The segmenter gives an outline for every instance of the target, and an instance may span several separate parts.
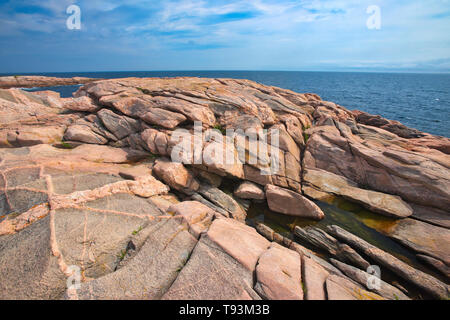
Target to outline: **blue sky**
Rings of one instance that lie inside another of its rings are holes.
[[[117,1],[93,0],[20,0],[8,1],[0,0],[0,73],[40,72],[161,70],[265,70],[388,71],[450,72],[450,0],[297,0],[247,0],[243,1],[173,0],[152,1],[138,0]],[[81,10],[81,30],[67,30],[67,6],[77,4]],[[366,11],[371,4],[381,7],[381,30],[369,30],[365,24],[370,15]]]

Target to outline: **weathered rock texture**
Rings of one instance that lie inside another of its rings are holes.
[[[324,200],[330,197],[343,197],[376,213],[397,219],[383,232],[445,274],[449,264],[448,238],[450,197],[450,139],[428,135],[388,120],[358,112],[352,112],[312,94],[302,94],[245,80],[185,78],[163,79],[128,78],[92,82],[80,88],[73,98],[61,99],[58,93],[48,91],[31,93],[16,89],[0,90],[0,299],[226,299],[378,299],[407,298],[386,283],[379,291],[370,290],[364,285],[365,268],[374,261],[387,266],[432,296],[443,298],[448,296],[448,286],[431,276],[421,272],[338,229],[333,229],[333,236],[313,229],[298,229],[295,233],[339,260],[336,267],[294,241],[275,232],[264,224],[257,224],[256,229],[246,224],[249,201],[266,202],[273,211],[306,219],[321,220],[326,216],[312,199]],[[215,129],[200,148],[185,156],[182,163],[172,161],[171,156],[177,145],[175,128],[193,134],[195,122],[201,122],[203,129]],[[272,131],[264,147],[254,149],[250,142],[240,136],[221,145],[218,140],[227,129],[279,130],[279,146]],[[80,83],[91,79],[63,80],[15,77],[0,80],[0,87],[15,87]],[[218,157],[220,149],[237,161],[224,165]],[[279,170],[270,174],[260,174],[273,166]],[[247,161],[257,152],[260,156],[256,162]],[[265,161],[275,155],[276,163]],[[231,183],[232,191],[222,187]]]
[[[84,84],[95,81],[100,80],[98,79],[88,78],[84,77],[62,78],[39,76],[23,76],[18,75],[14,76],[8,76],[0,77],[0,89],[21,88],[46,87],[56,86],[71,85]]]

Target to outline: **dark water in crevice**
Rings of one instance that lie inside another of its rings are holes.
[[[247,211],[247,219],[249,224],[253,224],[256,222],[263,222],[277,232],[291,239],[298,241],[293,232],[296,226],[302,227],[311,226],[327,231],[327,226],[336,225],[350,232],[364,240],[391,254],[414,267],[422,270],[428,273],[434,272],[425,267],[416,259],[415,255],[412,251],[383,234],[383,231],[395,224],[395,220],[369,211],[358,205],[336,197],[331,204],[319,201],[315,201],[325,214],[325,218],[320,221],[316,221],[277,213],[270,210],[266,202],[260,203],[252,202],[250,207]],[[230,195],[239,184],[239,180],[227,179],[223,179],[220,189]]]
[[[47,90],[59,92],[62,98],[66,98],[74,96],[72,95],[83,85],[71,85],[67,86],[61,86],[47,87],[27,88],[23,88],[23,90],[31,92],[41,91],[45,91]]]
[[[257,222],[262,222],[277,232],[295,241],[313,251],[323,258],[330,258],[329,254],[314,247],[298,238],[294,235],[293,231],[296,226],[302,227],[311,226],[327,231],[327,226],[332,225],[337,225],[379,248],[384,251],[389,253],[415,268],[429,274],[446,283],[447,281],[442,275],[424,265],[416,258],[415,253],[387,236],[383,234],[383,230],[396,222],[392,219],[381,216],[366,210],[358,205],[350,203],[344,200],[338,199],[332,204],[316,201],[316,204],[322,209],[325,214],[325,219],[318,221],[308,220],[297,217],[293,217],[280,214],[274,212],[269,209],[266,203],[257,204],[253,203],[248,211],[247,221],[249,225],[253,225]],[[417,299],[430,298],[414,286],[396,275],[386,268],[381,266],[382,272],[381,278],[385,281],[392,284],[397,283],[407,289],[410,297]],[[372,260],[364,256],[369,262]]]

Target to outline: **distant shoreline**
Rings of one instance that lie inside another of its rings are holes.
[[[141,78],[146,77],[190,77],[248,79],[266,85],[286,88],[296,92],[310,92],[318,94],[327,101],[334,101],[351,110],[360,110],[373,114],[378,114],[385,118],[396,120],[419,130],[442,136],[450,137],[450,119],[447,115],[450,108],[450,75],[444,74],[381,73],[343,72],[284,72],[267,71],[263,72],[253,71],[159,71],[147,72],[135,72],[46,73],[46,75],[65,79],[76,77],[100,78],[109,79],[133,77]],[[68,86],[56,87],[51,86],[45,89],[59,92],[62,97],[70,97],[78,89]],[[26,91],[33,91],[37,89],[30,89]]]
[[[247,72],[256,73],[265,72],[269,73],[273,72],[282,73],[346,73],[369,74],[406,74],[429,75],[450,75],[450,71],[444,71],[440,72],[434,71],[408,71],[400,70],[396,71],[380,70],[372,70],[374,71],[366,70],[248,70],[244,69],[230,70],[219,70],[221,69],[213,70],[205,70],[200,69],[196,70],[126,70],[110,71],[112,70],[104,71],[56,71],[34,72],[12,72],[0,73],[0,77],[7,76],[12,76],[16,75],[21,76],[45,76],[55,74],[83,74],[106,73],[150,73],[183,72],[234,72]]]

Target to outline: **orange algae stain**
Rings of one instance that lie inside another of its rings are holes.
[[[370,211],[357,204],[341,198],[336,198],[333,204],[339,208],[343,210],[348,211],[354,213],[357,219],[367,226],[380,232],[386,234],[390,233],[397,224],[397,220]]]
[[[376,230],[384,234],[389,234],[393,229],[397,225],[398,221],[394,219],[375,214],[367,210],[363,210],[357,213],[358,219],[362,222],[367,226]]]

